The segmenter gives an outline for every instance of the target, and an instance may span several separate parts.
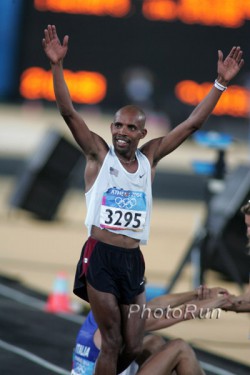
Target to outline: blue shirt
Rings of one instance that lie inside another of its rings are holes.
[[[94,339],[94,335],[98,327],[93,315],[92,311],[90,311],[80,329],[77,336],[76,343],[73,355],[73,363],[72,368],[71,375],[93,375],[94,371],[95,363],[100,351],[96,346],[93,340]],[[134,375],[137,373],[139,366],[134,360],[127,369],[123,371],[120,375]]]
[[[92,311],[90,311],[85,320],[78,333],[76,341],[76,345],[74,351],[73,358],[72,375],[91,375],[94,373],[94,369],[95,363],[100,351],[96,346],[93,340],[95,332],[98,328],[92,313]]]

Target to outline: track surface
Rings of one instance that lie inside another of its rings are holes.
[[[70,314],[62,315],[47,313],[44,308],[47,297],[25,288],[17,281],[0,277],[0,375],[34,374],[38,375],[59,374],[65,375],[70,374],[72,353],[77,332],[84,318],[83,316]],[[212,355],[195,348],[198,357],[207,375],[250,375],[250,368],[235,362],[229,361],[217,356]]]

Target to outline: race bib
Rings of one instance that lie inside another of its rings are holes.
[[[144,227],[146,218],[146,194],[141,191],[133,191],[114,188],[109,188],[104,194],[102,200],[101,210],[100,217],[100,226],[103,228],[116,229],[123,230],[127,229],[135,231],[142,231]]]
[[[92,375],[94,374],[95,362],[92,362],[86,359],[79,356],[75,355],[73,363],[73,367],[71,373],[71,375]]]

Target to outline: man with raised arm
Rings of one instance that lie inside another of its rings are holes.
[[[111,126],[112,146],[108,145],[99,135],[91,131],[74,108],[63,74],[63,61],[68,49],[68,36],[64,37],[61,45],[54,25],[49,25],[44,31],[43,47],[51,65],[56,101],[61,114],[86,158],[85,178],[85,192],[87,208],[86,224],[88,231],[88,238],[84,246],[77,269],[74,293],[89,301],[102,337],[102,344],[95,370],[95,375],[113,375],[122,371],[140,354],[145,322],[138,313],[128,318],[129,304],[137,304],[141,306],[145,303],[144,282],[144,263],[139,244],[146,244],[149,236],[151,206],[152,200],[151,185],[154,178],[157,164],[165,156],[174,150],[206,121],[229,83],[243,67],[242,51],[240,47],[233,47],[225,60],[222,52],[218,50],[217,78],[209,93],[193,111],[187,119],[177,126],[165,136],[150,140],[138,149],[138,144],[148,134],[145,125],[146,119],[143,110],[133,105],[125,106],[116,112]]]

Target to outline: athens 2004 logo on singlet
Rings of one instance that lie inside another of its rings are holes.
[[[137,231],[142,231],[144,227],[145,223],[146,215],[146,194],[141,191],[133,191],[120,189],[113,187],[115,188],[109,188],[104,194],[102,200],[101,210],[100,217],[100,225],[102,228],[117,229],[123,230],[127,229]]]

